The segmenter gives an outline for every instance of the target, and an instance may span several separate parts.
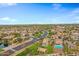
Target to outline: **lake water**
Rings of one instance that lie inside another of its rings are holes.
[[[58,48],[63,48],[63,46],[61,45],[56,45],[53,47]]]

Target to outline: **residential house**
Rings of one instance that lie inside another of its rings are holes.
[[[50,43],[49,42],[48,38],[44,38],[42,44],[42,46],[46,46]]]
[[[38,51],[37,49],[38,52],[46,53],[47,49],[46,48],[38,47]]]

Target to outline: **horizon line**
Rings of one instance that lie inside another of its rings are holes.
[[[70,24],[75,24],[73,25],[78,24],[79,24],[79,23],[60,23],[56,24],[0,24],[1,25],[61,25],[66,24],[64,25]]]

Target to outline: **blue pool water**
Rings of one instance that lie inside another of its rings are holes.
[[[63,46],[61,45],[56,45],[53,47],[58,48],[63,48]]]
[[[4,48],[5,46],[2,44],[1,43],[0,48]]]

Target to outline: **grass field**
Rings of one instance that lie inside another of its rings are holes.
[[[18,56],[24,56],[30,54],[30,55],[34,55],[38,54],[37,50],[40,45],[39,43],[36,43],[32,45],[27,48],[22,52],[17,55]]]
[[[4,51],[1,47],[0,49],[0,52]]]

